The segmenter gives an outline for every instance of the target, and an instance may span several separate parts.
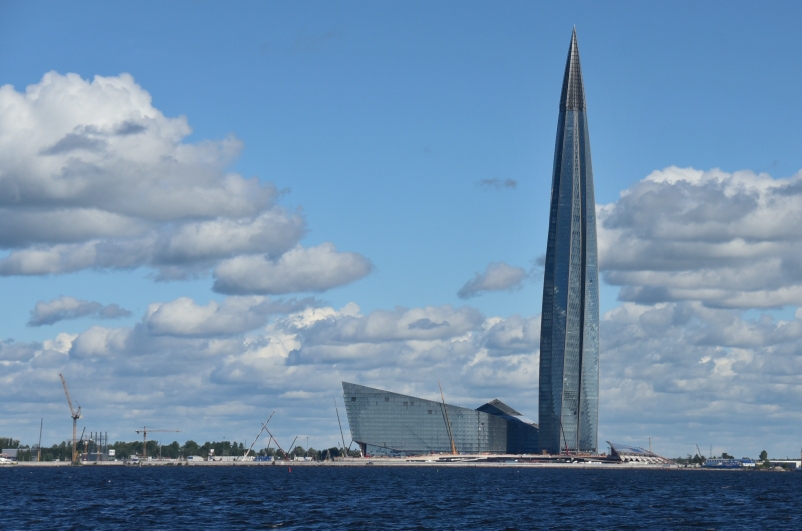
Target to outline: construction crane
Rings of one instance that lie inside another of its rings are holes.
[[[265,431],[270,435],[270,439],[272,439],[276,443],[278,450],[280,450],[284,455],[286,460],[290,461],[290,457],[289,454],[285,451],[281,447],[279,443],[275,438],[268,428],[265,425]]]
[[[344,437],[341,424],[338,410],[337,406],[336,399],[334,400],[336,415],[337,413],[338,424],[340,429],[343,447],[344,455],[345,453],[344,457],[348,457],[347,451],[344,444]]]
[[[136,430],[136,434],[143,433],[143,461],[147,458],[146,450],[147,438],[147,434],[151,432],[180,432],[180,430],[160,429],[150,429],[145,426],[140,430]]]
[[[453,456],[458,454],[458,453],[456,448],[450,423],[442,389],[442,387],[438,379],[438,385],[440,389],[441,393],[441,397],[443,406],[443,410],[445,418],[447,430],[450,440],[451,448]]]
[[[77,450],[76,446],[77,424],[77,420],[82,418],[80,404],[77,410],[74,410],[71,399],[66,382],[62,374],[59,375],[61,379],[73,421],[72,440],[72,463],[77,464]]]
[[[254,445],[263,432],[266,428],[267,424],[269,423],[276,411],[274,409],[270,416],[266,422],[262,424],[262,427],[260,431],[251,445],[242,458],[243,461],[247,458]]]
[[[696,445],[696,449],[697,447],[698,454],[701,460],[704,461],[705,459],[700,449],[699,448],[697,443]]]

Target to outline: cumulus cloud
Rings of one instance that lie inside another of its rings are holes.
[[[0,275],[40,275],[68,273],[85,269],[130,269],[144,266],[154,269],[157,280],[174,280],[204,275],[225,260],[240,258],[251,263],[273,263],[290,250],[299,259],[298,243],[308,230],[300,211],[292,213],[277,204],[280,194],[274,185],[225,171],[243,148],[236,137],[190,144],[183,141],[192,132],[185,117],[168,118],[152,105],[151,96],[127,74],[85,80],[74,74],[62,75],[51,72],[21,93],[8,84],[0,88],[0,248],[11,252],[0,261]],[[367,261],[351,252],[338,257],[332,246],[329,253],[309,251],[302,258],[325,260],[320,264],[305,264],[309,271],[326,276],[325,286],[332,287],[340,277],[345,283],[360,277],[345,273],[343,262]],[[290,280],[296,285],[310,284],[315,292],[324,289],[298,273]],[[293,291],[275,281],[257,293]],[[242,294],[244,283],[229,279],[233,290]]]
[[[787,425],[802,418],[795,407],[802,395],[799,375],[802,368],[802,322],[799,315],[789,320],[778,320],[766,315],[753,319],[746,319],[736,311],[706,307],[697,301],[648,305],[626,303],[604,315],[601,325],[601,401],[608,428],[641,440],[657,431],[661,432],[663,443],[679,455],[693,452],[694,439],[712,439],[723,450],[736,447],[755,456],[770,439],[777,449],[795,439]]]
[[[130,328],[119,328],[115,329],[97,326],[93,326],[80,334],[72,341],[69,353],[71,358],[77,359],[102,358],[111,358],[124,352],[132,332]]]
[[[540,316],[532,317],[522,317],[517,314],[504,319],[495,319],[485,334],[484,339],[484,345],[490,353],[495,354],[506,355],[512,352],[521,353],[530,353],[539,350],[541,320]]]
[[[143,321],[152,335],[195,336],[218,336],[242,333],[265,325],[272,314],[289,313],[315,304],[314,299],[283,301],[272,301],[265,297],[252,296],[248,297],[228,297],[221,304],[213,301],[204,306],[197,305],[193,299],[182,297],[167,303],[153,303],[149,307]]]
[[[49,402],[64,407],[57,373],[63,372],[87,411],[113,429],[127,429],[144,418],[151,422],[168,422],[172,416],[204,416],[204,430],[222,426],[248,426],[275,408],[290,439],[299,433],[323,434],[337,431],[336,421],[315,420],[321,402],[339,394],[340,381],[345,380],[436,399],[438,378],[442,380],[449,402],[475,407],[492,398],[500,398],[536,419],[540,316],[485,317],[473,307],[434,306],[377,310],[364,313],[353,303],[340,308],[248,296],[201,304],[185,298],[152,305],[134,327],[91,327],[77,335],[62,334],[45,342],[0,341],[0,399],[22,418]],[[694,442],[712,440],[728,451],[754,455],[766,446],[770,453],[780,451],[784,437],[791,441],[802,390],[802,310],[787,320],[765,315],[747,319],[739,311],[709,307],[700,302],[671,302],[646,305],[626,302],[601,317],[601,409],[600,438],[639,443],[651,436],[660,452],[678,456],[691,451]],[[764,444],[765,440],[778,441],[774,447]]]
[[[527,275],[526,270],[520,267],[511,266],[503,262],[496,262],[488,265],[486,269],[483,273],[476,273],[473,279],[469,280],[457,293],[460,298],[465,299],[477,296],[489,291],[499,291],[519,289]]]
[[[339,309],[301,301],[272,301],[265,297],[247,296],[202,303],[185,298],[151,305],[140,322],[131,327],[93,326],[76,335],[62,335],[42,343],[0,342],[0,364],[3,368],[0,398],[22,418],[46,401],[60,412],[65,407],[57,373],[64,373],[75,399],[81,401],[87,417],[108,426],[111,435],[121,428],[125,438],[132,423],[166,422],[181,418],[203,416],[204,422],[187,431],[187,437],[215,436],[219,426],[233,422],[238,429],[277,408],[277,429],[314,434],[336,429],[336,419],[317,419],[321,401],[338,395],[342,379],[435,398],[438,378],[443,381],[449,401],[474,407],[497,396],[534,415],[537,369],[536,320],[517,318],[511,321],[485,317],[473,307],[435,306],[378,310],[364,313],[353,303]]]
[[[774,179],[767,175],[744,171],[729,173],[715,169],[707,172],[690,168],[671,167],[653,173],[624,192],[617,202],[598,207],[600,267],[607,283],[621,287],[620,298],[625,301],[648,303],[675,301],[700,301],[711,307],[734,308],[765,308],[802,304],[802,232],[797,230],[802,220],[802,173],[787,179]]]
[[[326,243],[310,248],[296,247],[276,260],[271,260],[264,256],[241,256],[224,261],[214,269],[215,282],[214,290],[221,293],[232,294],[254,293],[263,294],[281,294],[295,292],[322,292],[337,286],[348,284],[364,277],[371,271],[372,267],[369,261],[357,253],[345,252],[338,252],[333,244]]]
[[[76,319],[84,317],[93,317],[103,319],[113,319],[131,316],[131,312],[114,303],[105,306],[98,302],[94,301],[80,300],[66,295],[47,302],[39,301],[31,312],[31,316],[27,324],[34,327],[45,325],[51,325],[63,320]]]

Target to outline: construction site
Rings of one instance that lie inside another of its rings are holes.
[[[141,438],[141,442],[110,444],[107,432],[82,429],[78,433],[78,421],[83,419],[82,407],[73,399],[64,376],[59,374],[72,422],[69,459],[47,460],[42,458],[41,437],[36,452],[30,451],[27,462],[16,454],[0,458],[2,463],[36,466],[94,465],[109,466],[215,466],[226,465],[269,466],[286,463],[293,466],[346,465],[422,466],[435,465],[466,466],[557,466],[590,467],[605,465],[676,467],[675,462],[641,448],[611,443],[609,454],[591,454],[566,451],[555,455],[538,451],[538,425],[497,399],[474,410],[446,404],[444,391],[439,387],[441,401],[432,401],[343,382],[343,396],[351,437],[347,445],[336,399],[334,406],[340,437],[337,446],[322,450],[315,449],[298,445],[298,435],[284,448],[268,426],[276,414],[275,409],[263,423],[249,445],[228,441],[199,445],[189,440],[184,446],[174,442],[165,445],[158,439],[168,434],[181,433],[181,429],[144,426],[131,430]],[[266,446],[254,451],[260,439]]]

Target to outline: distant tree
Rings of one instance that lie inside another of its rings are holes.
[[[759,459],[763,461],[767,461],[768,459],[768,455],[766,450],[762,450],[760,454],[759,455]]]
[[[184,443],[182,450],[184,457],[192,455],[199,455],[202,453],[199,445],[193,440],[189,440]]]
[[[181,445],[176,441],[174,441],[168,445],[164,445],[161,450],[162,452],[162,457],[172,459],[177,459],[181,452]]]
[[[319,455],[318,459],[322,461],[322,460],[326,460],[341,457],[342,453],[340,448],[334,447],[325,450],[321,450],[318,455]]]
[[[721,458],[724,459],[733,459],[734,457],[725,452],[724,451],[721,455]]]
[[[20,441],[15,439],[11,438],[0,437],[0,449],[12,449],[19,448],[20,445]]]

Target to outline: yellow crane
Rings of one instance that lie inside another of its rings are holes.
[[[61,379],[73,421],[72,444],[72,463],[76,465],[77,461],[76,435],[77,433],[77,420],[82,418],[80,404],[77,410],[74,410],[71,399],[66,382],[62,374],[59,374]]]
[[[136,430],[136,434],[143,433],[143,461],[147,456],[146,452],[147,434],[150,432],[180,432],[180,430],[158,429],[150,429],[145,426],[140,430]]]

